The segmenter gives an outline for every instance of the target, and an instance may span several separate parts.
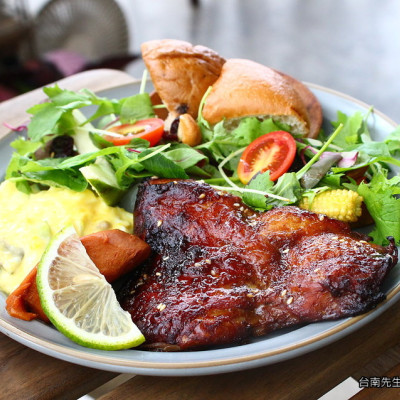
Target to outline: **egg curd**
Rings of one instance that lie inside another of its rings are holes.
[[[0,290],[8,294],[16,288],[30,271],[39,261],[47,245],[53,236],[64,227],[72,224],[77,232],[81,236],[108,229],[119,229],[131,233],[133,228],[133,215],[121,208],[108,206],[90,190],[82,192],[75,192],[71,190],[52,187],[48,190],[29,195],[21,192],[17,189],[14,182],[5,180],[0,186]]]

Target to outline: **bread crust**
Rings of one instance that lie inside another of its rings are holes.
[[[194,46],[186,41],[167,39],[163,40],[154,40],[143,43],[141,47],[143,59],[152,79],[153,85],[166,106],[168,111],[177,115],[188,113],[197,119],[199,105],[202,98],[209,86],[213,85],[219,76],[225,60],[214,51],[204,46]]]
[[[290,83],[297,92],[306,108],[308,115],[310,126],[309,128],[310,130],[308,137],[314,138],[318,137],[320,131],[322,126],[323,118],[322,108],[320,103],[316,96],[312,92],[305,84],[290,76],[282,72],[276,71],[280,74]]]
[[[293,120],[296,124],[298,132],[308,136],[310,130],[309,115],[301,97],[287,79],[273,69],[249,60],[239,59],[229,59],[223,66],[220,77],[215,83],[205,102],[203,110],[203,116],[210,124],[216,124],[224,118],[228,120],[251,116],[274,117],[278,119],[282,117]]]

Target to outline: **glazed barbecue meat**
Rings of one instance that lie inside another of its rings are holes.
[[[387,248],[368,243],[363,236],[350,230],[347,224],[291,206],[278,208],[264,213],[257,213],[243,204],[239,198],[215,190],[209,186],[192,181],[151,180],[141,185],[138,193],[135,212],[135,233],[151,246],[153,255],[141,271],[137,272],[119,293],[121,306],[130,312],[134,321],[146,337],[146,345],[151,348],[184,350],[244,341],[250,337],[262,335],[277,329],[301,323],[351,316],[367,311],[385,298],[379,287],[387,273],[397,261],[396,247],[392,242]]]

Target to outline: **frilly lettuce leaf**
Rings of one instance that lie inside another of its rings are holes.
[[[375,228],[370,234],[376,244],[384,245],[388,243],[387,237],[392,236],[398,244],[400,240],[400,199],[398,196],[400,193],[400,177],[396,176],[388,180],[386,170],[380,169],[379,173],[375,174],[370,183],[361,183],[356,191],[364,198],[365,204],[375,223]]]

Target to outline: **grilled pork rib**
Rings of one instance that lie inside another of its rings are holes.
[[[393,242],[387,248],[368,243],[362,235],[352,232],[347,224],[290,206],[258,214],[242,203],[238,197],[217,191],[207,185],[187,180],[183,181],[153,180],[141,185],[138,193],[135,212],[135,233],[151,246],[153,255],[141,271],[137,271],[118,296],[122,307],[131,313],[132,318],[146,338],[147,347],[183,350],[244,341],[250,337],[262,335],[277,329],[303,323],[351,316],[365,312],[384,299],[380,286],[387,273],[397,262],[397,250]]]

